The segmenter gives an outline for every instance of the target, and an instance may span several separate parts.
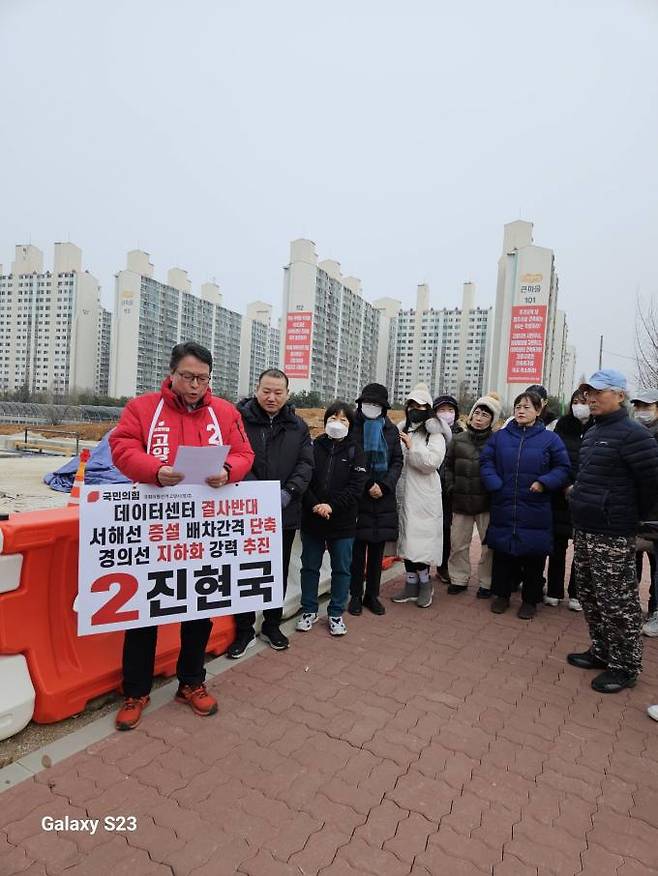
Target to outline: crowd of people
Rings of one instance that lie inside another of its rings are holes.
[[[656,570],[652,541],[658,528],[658,392],[644,391],[629,399],[626,377],[615,370],[600,370],[574,392],[565,416],[558,417],[549,409],[546,388],[533,384],[514,399],[512,416],[503,423],[501,398],[493,391],[481,396],[464,416],[452,395],[432,396],[426,384],[417,384],[406,399],[400,423],[392,422],[387,387],[376,383],[366,385],[354,403],[336,399],[324,411],[324,431],[315,439],[289,402],[289,380],[283,371],[271,368],[261,373],[253,396],[234,406],[211,393],[212,355],[201,344],[177,344],[160,391],[130,401],[110,439],[115,465],[132,479],[164,487],[182,480],[171,464],[178,444],[226,443],[230,448],[223,470],[207,481],[212,488],[247,478],[280,482],[284,596],[293,542],[298,530],[301,538],[301,613],[295,629],[308,634],[319,619],[318,589],[324,555],[329,554],[331,581],[327,614],[328,632],[338,638],[348,632],[343,615],[386,614],[379,590],[384,556],[399,556],[404,562],[404,582],[390,600],[424,609],[432,606],[435,579],[446,583],[448,596],[463,596],[475,577],[477,599],[488,600],[493,614],[509,610],[513,594],[519,591],[518,619],[531,621],[541,603],[554,608],[564,601],[568,543],[573,540],[574,553],[567,585],[568,609],[584,612],[591,642],[588,649],[565,657],[573,667],[601,670],[591,682],[595,691],[612,694],[634,685],[642,668],[642,634],[658,637]],[[151,690],[157,627],[126,631],[123,657],[124,703],[115,721],[119,730],[137,727]],[[205,686],[204,655],[211,621],[182,622],[177,698],[202,716],[217,712],[217,703]],[[236,615],[236,635],[226,657],[239,660],[256,642],[255,613]],[[289,648],[289,639],[281,629],[282,608],[266,609],[259,634],[275,651]],[[652,579],[647,620],[643,622],[638,590],[644,554],[648,553]],[[170,444],[151,447],[155,425],[165,424]],[[481,548],[476,570],[472,570],[469,556],[475,531]],[[650,706],[649,714],[658,721],[658,706]]]

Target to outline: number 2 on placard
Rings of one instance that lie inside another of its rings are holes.
[[[112,573],[103,576],[94,581],[91,587],[91,592],[107,592],[113,584],[119,584],[119,591],[113,596],[97,611],[91,616],[91,625],[97,625],[114,624],[127,621],[139,620],[139,610],[119,611],[136,593],[138,589],[138,582],[133,576],[127,573]]]

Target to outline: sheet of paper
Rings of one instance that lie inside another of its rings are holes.
[[[220,473],[228,455],[229,446],[220,445],[214,446],[188,446],[182,445],[178,447],[176,456],[173,466],[174,471],[185,474],[182,484],[204,484],[207,478]]]

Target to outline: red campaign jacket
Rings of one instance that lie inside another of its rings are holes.
[[[182,400],[171,390],[171,378],[163,380],[160,392],[151,393],[132,399],[126,406],[117,427],[111,433],[109,441],[114,465],[132,481],[158,485],[157,473],[163,465],[173,465],[178,446],[230,445],[230,449],[226,462],[230,482],[240,482],[252,468],[254,453],[245,432],[241,416],[237,409],[227,401],[213,396],[209,387],[200,406],[190,411]]]

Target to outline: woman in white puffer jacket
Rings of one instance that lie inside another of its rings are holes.
[[[441,483],[438,470],[443,461],[451,434],[449,427],[435,415],[432,406],[432,397],[426,384],[420,383],[410,392],[405,405],[406,418],[399,425],[404,457],[404,466],[397,488],[397,496],[400,528],[397,552],[405,561],[406,577],[404,588],[392,597],[393,602],[416,602],[418,607],[427,608],[432,604],[433,589],[430,577],[430,565],[441,563],[443,544],[443,519]]]

